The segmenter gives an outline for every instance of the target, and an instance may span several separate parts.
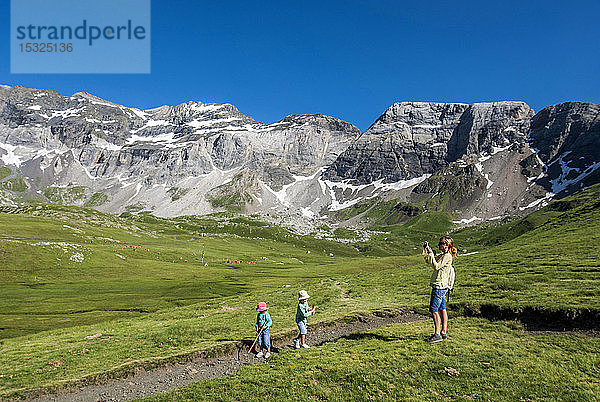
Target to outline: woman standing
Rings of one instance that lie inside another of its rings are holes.
[[[452,264],[458,250],[454,247],[452,238],[443,235],[440,239],[438,246],[442,254],[436,257],[432,250],[427,243],[424,245],[423,254],[425,261],[433,267],[430,283],[432,288],[430,302],[429,310],[432,314],[434,323],[434,334],[429,338],[428,342],[433,343],[442,341],[447,339],[448,316],[446,306],[447,293],[453,282],[454,270]]]

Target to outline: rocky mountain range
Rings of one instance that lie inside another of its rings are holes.
[[[246,116],[231,104],[192,102],[146,110],[125,107],[82,92],[65,98],[56,91],[0,86],[0,203],[11,205],[35,200],[87,206],[114,213],[149,211],[158,216],[172,216],[230,210],[338,223],[352,216],[355,223],[375,203],[390,202],[399,211],[443,210],[456,213],[456,223],[466,224],[530,212],[551,200],[599,181],[600,105],[570,102],[548,107],[536,114],[525,102],[498,102],[474,104],[407,102],[393,104],[363,133],[352,124],[324,115],[291,115],[274,124],[264,124]]]

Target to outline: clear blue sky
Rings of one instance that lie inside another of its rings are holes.
[[[144,109],[165,104],[172,105],[191,100],[235,104],[243,113],[268,124],[294,113],[324,113],[352,123],[364,131],[389,105],[399,101],[475,102],[505,100],[523,100],[537,111],[546,106],[570,100],[600,103],[600,1],[508,1],[494,2],[462,1],[338,0],[334,1],[208,1],[152,0],[152,73],[147,75],[41,75],[10,74],[9,51],[9,0],[0,2],[2,39],[0,45],[0,83],[57,90],[64,95],[85,91],[115,102]]]

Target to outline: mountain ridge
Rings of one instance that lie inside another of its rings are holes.
[[[545,205],[546,201],[599,181],[597,152],[600,106],[576,101],[550,106],[536,114],[524,101],[511,101],[474,103],[396,102],[386,109],[365,132],[345,121],[319,113],[290,115],[268,125],[241,113],[234,105],[191,101],[144,110],[123,106],[82,91],[65,98],[56,91],[0,86],[0,160],[11,172],[0,184],[13,180],[24,180],[27,190],[16,193],[3,184],[0,203],[20,203],[32,198],[52,202],[48,195],[82,186],[82,196],[72,201],[76,205],[84,205],[92,198],[105,200],[95,208],[112,213],[147,211],[163,216],[212,213],[226,208],[245,213],[285,215],[297,223],[299,219],[335,223],[330,213],[376,197],[389,201],[412,203],[453,213],[460,225],[515,214]],[[458,186],[442,186],[444,176],[450,174],[462,183]]]

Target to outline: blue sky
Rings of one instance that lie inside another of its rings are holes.
[[[453,1],[412,2],[379,0],[301,1],[297,2],[269,1],[214,1],[152,0],[152,73],[143,75],[124,74],[118,75],[10,74],[9,51],[9,1],[0,2],[2,39],[0,48],[0,83],[57,90],[64,95],[85,91],[115,102],[143,109],[167,104],[172,105],[191,100],[234,104],[241,112],[268,124],[294,113],[324,113],[352,123],[364,130],[394,102],[405,101],[475,102],[522,99],[537,111],[546,106],[570,100],[600,103],[600,23],[600,1],[510,1],[495,2]]]

